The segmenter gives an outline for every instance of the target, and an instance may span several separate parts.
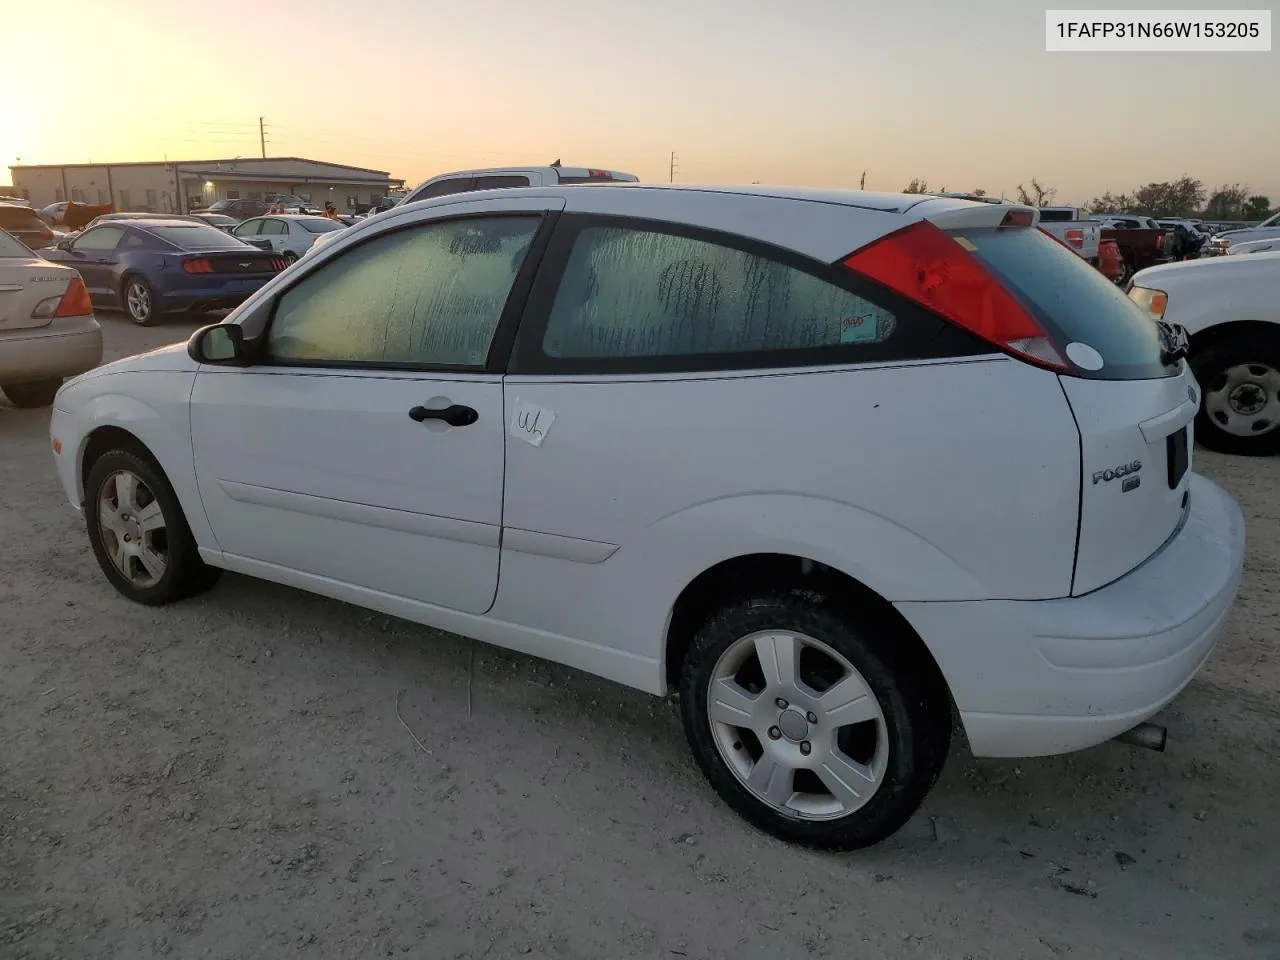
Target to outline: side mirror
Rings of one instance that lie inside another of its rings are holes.
[[[238,324],[230,323],[219,323],[203,327],[194,332],[188,341],[188,353],[192,359],[201,364],[230,365],[246,365],[243,329]]]

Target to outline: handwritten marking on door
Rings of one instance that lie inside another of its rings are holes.
[[[520,398],[516,398],[513,409],[509,426],[509,431],[512,436],[536,447],[541,446],[555,419],[555,413]]]

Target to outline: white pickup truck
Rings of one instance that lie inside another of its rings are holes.
[[[1040,227],[1068,246],[1088,262],[1097,265],[1102,227],[1101,223],[1088,219],[1087,212],[1079,208],[1069,207],[1041,207],[1039,223]]]
[[[1129,288],[1129,297],[1155,320],[1183,326],[1189,336],[1189,362],[1201,388],[1201,408],[1195,424],[1195,438],[1208,448],[1228,453],[1263,456],[1280,452],[1280,251],[1241,256],[1218,257],[1158,265],[1136,272]]]

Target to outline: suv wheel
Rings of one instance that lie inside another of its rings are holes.
[[[829,849],[854,849],[879,842],[898,830],[914,813],[938,777],[949,748],[951,728],[950,702],[935,671],[913,662],[898,626],[882,616],[856,617],[810,591],[763,592],[727,605],[707,620],[696,635],[683,665],[680,694],[686,735],[700,767],[720,796],[744,818],[781,839]]]
[[[1230,454],[1264,456],[1280,452],[1280,336],[1253,333],[1221,340],[1191,357],[1192,369],[1202,389],[1202,402],[1196,421],[1196,438],[1209,449]]]

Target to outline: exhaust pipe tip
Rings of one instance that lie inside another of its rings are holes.
[[[1164,752],[1167,744],[1167,728],[1162,725],[1144,722],[1115,737],[1116,741],[1158,752]]]

